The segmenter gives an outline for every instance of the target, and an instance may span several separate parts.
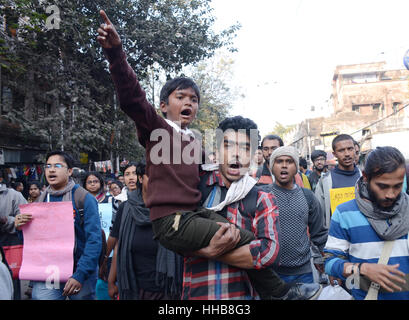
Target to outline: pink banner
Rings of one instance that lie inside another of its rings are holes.
[[[73,270],[73,257],[75,238],[73,212],[73,207],[71,201],[63,201],[65,202],[35,203],[20,205],[20,212],[24,214],[30,214],[34,217],[31,221],[22,227],[24,239],[23,256],[22,264],[19,275],[20,279],[26,280],[45,281],[51,283],[65,282],[72,276]]]

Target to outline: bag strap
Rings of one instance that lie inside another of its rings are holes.
[[[308,205],[309,211],[309,215],[311,215],[313,207],[312,208],[312,204],[313,200],[312,197],[314,197],[314,195],[311,190],[309,190],[305,188],[301,188],[306,199]],[[311,192],[308,192],[309,191]]]
[[[80,220],[80,225],[83,225],[84,221],[84,208],[85,198],[88,193],[88,191],[87,190],[80,186],[74,191],[74,201],[76,208],[77,213],[79,214]]]
[[[378,261],[378,264],[386,265],[388,262],[395,242],[394,240],[392,241],[385,241],[384,244],[381,255]],[[367,294],[365,298],[365,300],[377,300],[380,287],[379,283],[371,282],[371,284]]]

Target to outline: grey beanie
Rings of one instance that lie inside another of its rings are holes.
[[[270,169],[272,169],[274,162],[277,157],[283,156],[287,156],[292,157],[296,165],[297,171],[298,172],[299,170],[299,155],[298,151],[295,147],[291,146],[283,146],[274,150],[270,157]]]

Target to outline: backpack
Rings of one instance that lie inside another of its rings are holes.
[[[306,199],[308,205],[309,211],[309,216],[312,212],[312,205],[311,205],[314,200],[313,197],[314,197],[314,193],[310,190],[305,188],[301,188]],[[311,192],[308,192],[309,191]]]
[[[75,206],[76,211],[79,216],[80,220],[80,226],[83,226],[84,222],[84,205],[86,196],[89,192],[85,189],[80,186],[75,190],[74,195],[74,200]],[[102,265],[103,262],[106,254],[107,246],[106,238],[104,230],[103,230],[101,226],[101,230],[102,244],[101,251],[99,259],[99,265]]]

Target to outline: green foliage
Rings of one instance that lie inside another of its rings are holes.
[[[140,147],[136,140],[134,126],[114,103],[114,90],[103,52],[96,39],[98,26],[103,22],[99,16],[99,10],[104,9],[117,29],[123,40],[123,45],[128,55],[128,60],[140,79],[146,79],[151,66],[156,65],[168,75],[180,71],[183,67],[212,56],[216,49],[225,47],[231,50],[232,39],[240,26],[235,25],[217,34],[212,31],[214,20],[210,6],[210,0],[158,0],[111,1],[105,0],[86,1],[74,0],[2,0],[1,5],[5,10],[8,27],[17,29],[17,36],[4,35],[0,41],[0,61],[2,69],[2,81],[25,97],[24,101],[25,109],[15,108],[7,115],[8,119],[21,125],[23,134],[39,136],[48,143],[50,149],[61,146],[61,120],[63,121],[64,147],[77,155],[81,152],[96,152],[106,159],[110,152],[130,157],[141,156]],[[52,113],[37,119],[27,111],[36,109],[39,97],[53,105]],[[51,30],[48,25],[52,15],[46,9],[54,5],[58,7],[60,17],[59,28]],[[207,126],[224,113],[215,109],[204,114],[202,122]],[[64,114],[57,112],[60,106],[66,106]]]
[[[296,126],[294,125],[285,126],[278,122],[276,122],[276,124],[273,130],[268,134],[274,134],[279,136],[282,138]]]

